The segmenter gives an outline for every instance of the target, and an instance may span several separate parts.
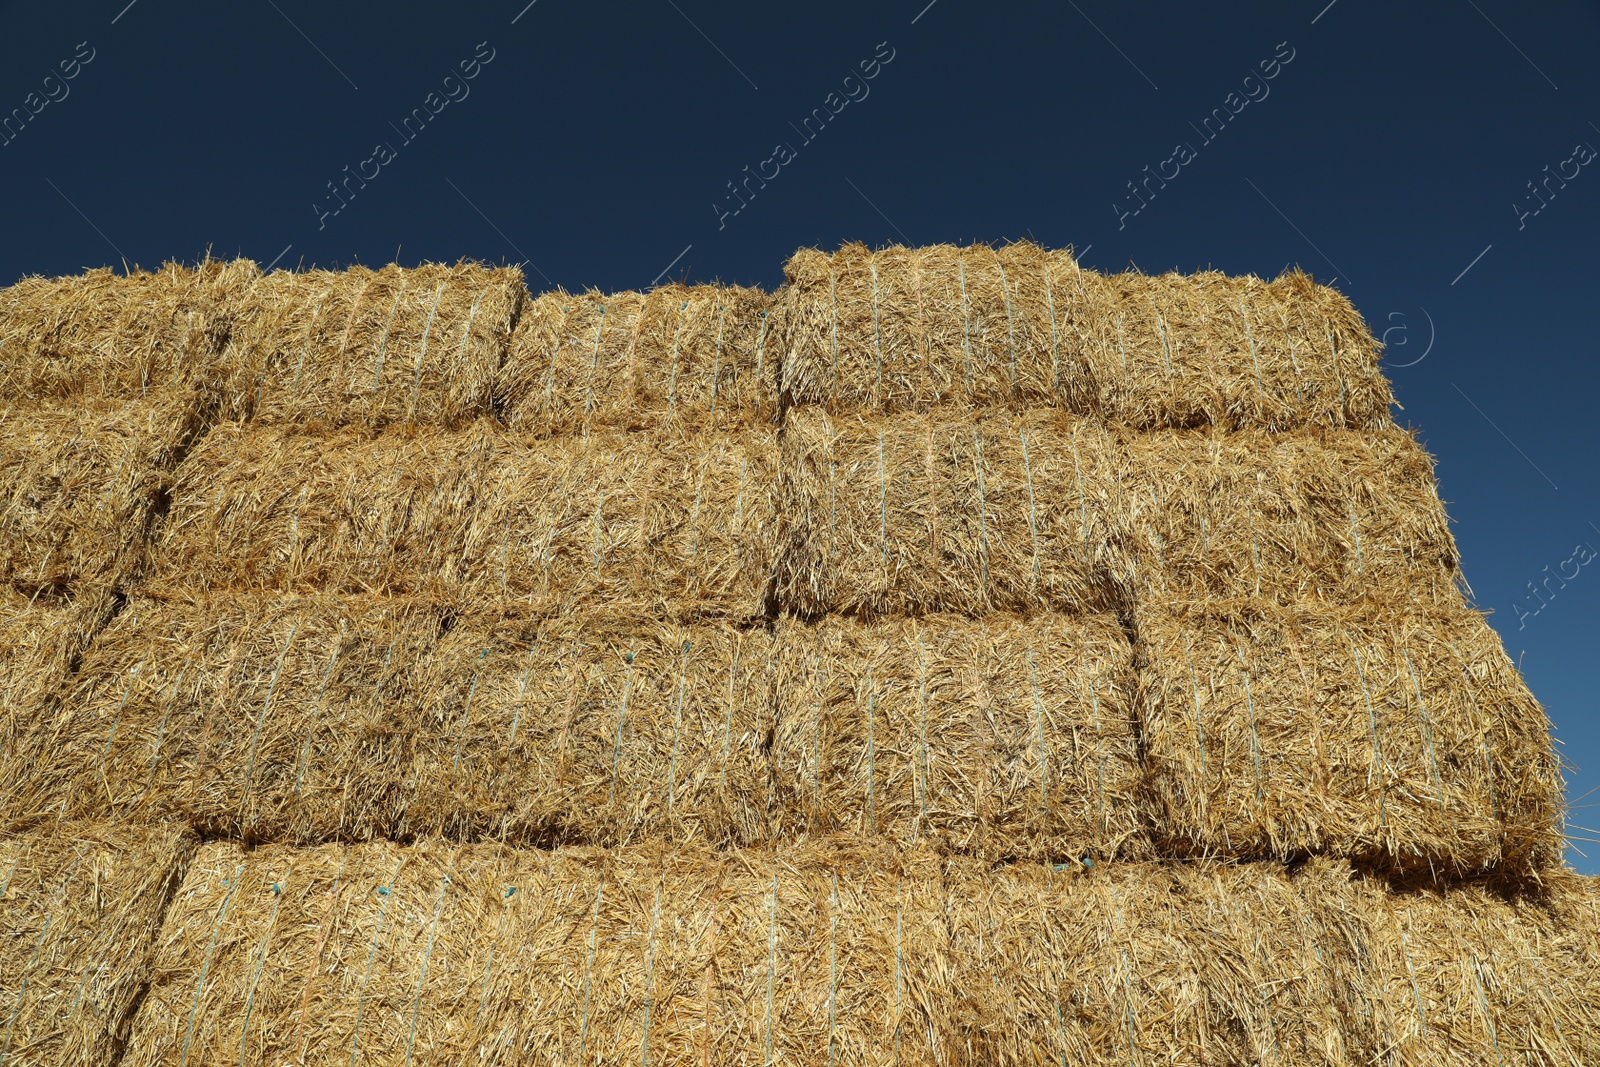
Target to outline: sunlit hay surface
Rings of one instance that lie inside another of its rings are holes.
[[[490,413],[511,330],[527,296],[519,268],[493,268],[465,261],[454,265],[428,264],[409,269],[391,265],[378,270],[358,266],[341,271],[274,272],[261,277],[234,301],[232,334],[223,360],[228,390],[227,416],[315,431],[350,425],[379,426],[401,422],[433,427],[456,427]]]
[[[932,414],[870,419],[858,416],[831,418],[814,409],[793,409],[785,427],[782,498],[787,540],[779,581],[779,601],[786,612],[808,617],[832,612],[865,618],[945,612],[979,616],[995,610],[1028,614],[1051,610],[1081,613],[1105,610],[1118,601],[1118,578],[1130,570],[1124,546],[1114,527],[1118,457],[1111,434],[1094,422],[1042,409],[1015,416],[995,411],[980,419]]]
[[[841,832],[993,858],[1114,856],[1140,853],[1144,838],[1133,715],[1132,649],[1116,621],[1107,617],[920,621],[785,623],[772,633],[715,622],[684,624],[598,612],[539,617],[460,616],[437,604],[360,595],[289,597],[220,593],[199,600],[135,597],[91,646],[51,714],[25,729],[0,768],[17,812],[31,817],[183,820],[207,835],[291,843],[429,835],[527,845],[572,841],[611,845],[655,839],[723,846],[788,840],[796,835]]]
[[[1549,740],[1549,722],[1480,615],[1468,609],[1370,601],[1342,608],[1311,601],[1285,608],[1256,599],[1145,607],[1136,612],[1143,667],[1138,707],[1156,810],[1154,824],[1166,850],[1257,857],[1329,852],[1411,876],[1452,878],[1492,869],[1509,880],[1532,878],[1556,863],[1563,803],[1559,768]]]
[[[170,514],[152,551],[152,582],[181,588],[374,592],[435,596],[480,611],[495,603],[541,614],[602,606],[678,618],[752,619],[766,613],[779,545],[776,503],[777,436],[770,427],[723,433],[597,433],[586,437],[530,438],[502,432],[482,421],[456,433],[427,433],[401,428],[374,437],[361,429],[323,436],[227,424],[212,432],[177,471]]]
[[[198,842],[186,831],[173,827],[64,823],[31,834],[0,836],[0,1004],[5,1004],[0,1041],[0,1059],[17,1064],[104,1064],[118,1061],[150,978],[165,909],[181,881]]]
[[[1495,1062],[1495,1051],[1536,1050],[1554,1063],[1592,1060],[1600,1011],[1593,930],[1560,918],[1593,902],[1591,880],[1560,877],[1541,896],[1507,899],[1470,884],[1435,893],[1397,893],[1335,861],[1315,860],[1293,873],[1271,864],[1010,865],[998,868],[838,839],[794,843],[781,851],[646,847],[542,852],[430,843],[405,849],[388,843],[303,850],[206,845],[168,912],[152,986],[124,1062],[318,1062],[360,1057],[396,1063],[526,1055],[542,1061],[624,1061],[864,1063],[1249,1063],[1275,1060],[1315,1064]]]
[[[0,405],[0,580],[25,591],[84,582],[103,587],[120,586],[136,576],[142,566],[152,524],[157,520],[173,466],[201,432],[195,395],[150,392],[142,399],[125,403],[97,401],[69,406],[46,402]]]
[[[1388,425],[1392,395],[1378,365],[1381,347],[1345,296],[1296,271],[1272,281],[1207,272],[1185,275],[1101,274],[1081,269],[1069,251],[1052,251],[1022,242],[1001,247],[942,245],[911,249],[894,245],[875,252],[860,244],[845,244],[834,254],[802,249],[786,264],[788,349],[784,367],[784,387],[794,402],[820,404],[833,413],[978,409],[994,405],[1059,407],[1141,429],[1209,425],[1280,430],[1313,425],[1365,429]]]
[[[645,293],[548,292],[530,301],[521,314],[497,388],[497,404],[510,428],[539,436],[603,428],[638,429],[661,427],[738,429],[750,424],[776,421],[783,332],[778,301],[758,288],[668,284]]]
[[[1114,617],[1045,614],[1032,619],[996,615],[977,621],[947,616],[860,623],[832,616],[812,626],[789,620],[778,627],[781,674],[772,761],[787,789],[791,822],[811,832],[891,837],[903,845],[999,860],[1025,857],[1057,861],[1142,853],[1145,840],[1139,760],[1131,705],[1135,684],[1132,647]]]
[[[1119,477],[1111,525],[1121,533],[1133,562],[1132,591],[1143,604],[1213,597],[1262,596],[1288,604],[1311,600],[1351,603],[1367,598],[1461,606],[1464,585],[1456,546],[1436,486],[1432,459],[1407,432],[1381,428],[1357,434],[1342,431],[1131,433],[1118,434]]]
[[[151,389],[178,390],[189,386],[215,388],[216,360],[229,335],[233,303],[260,275],[251,261],[207,261],[191,268],[170,262],[157,271],[134,270],[124,275],[106,267],[63,278],[30,277],[0,290],[0,404],[23,400],[128,401]]]

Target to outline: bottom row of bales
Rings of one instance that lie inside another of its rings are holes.
[[[36,650],[62,677],[16,694],[0,761],[0,810],[13,830],[63,820],[181,821],[207,837],[296,845],[433,836],[525,846],[637,844],[648,839],[744,846],[841,831],[994,861],[1213,855],[1248,858],[1335,854],[1369,867],[1442,878],[1491,870],[1513,879],[1548,866],[1557,849],[1560,790],[1544,717],[1481,617],[1472,611],[1253,602],[1137,609],[1127,620],[1108,615],[777,622],[772,629],[579,613],[558,618],[467,615],[422,599],[357,596],[280,597],[222,593],[192,598],[131,597],[85,648]],[[61,612],[36,604],[24,615],[50,621]]]
[[[1400,892],[1327,859],[1288,868],[1275,864],[990,865],[833,839],[762,851],[643,848],[518,851],[494,845],[372,844],[304,849],[200,843],[181,831],[64,823],[49,834],[0,841],[0,1006],[7,1008],[3,1047],[20,1062],[231,1063],[411,1062],[937,1064],[1580,1064],[1600,1057],[1600,889],[1590,880],[1553,872],[1535,895],[1508,899],[1469,883],[1441,892]]]

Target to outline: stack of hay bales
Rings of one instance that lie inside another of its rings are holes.
[[[1305,278],[1095,276],[1064,253],[1016,246],[798,252],[780,293],[716,285],[531,297],[516,270],[463,265],[260,275],[249,263],[23,284],[0,293],[0,337],[27,355],[0,374],[4,482],[0,792],[0,1062],[447,1062],[1056,1063],[1580,1063],[1600,1058],[1600,889],[1560,867],[1560,779],[1544,716],[1480,615],[1469,608],[1429,457],[1392,422],[1376,344],[1347,300]]]

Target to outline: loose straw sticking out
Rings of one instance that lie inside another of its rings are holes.
[[[138,570],[158,499],[170,469],[201,429],[200,401],[191,394],[151,391],[143,398],[125,404],[95,401],[72,406],[25,402],[0,406],[0,578],[18,587],[32,589],[83,580],[103,585],[121,584]]]
[[[1140,778],[1130,707],[1133,689],[1132,650],[1114,618],[1046,615],[1029,620],[998,616],[980,622],[945,616],[862,624],[832,617],[811,628],[791,620],[780,625],[779,727],[771,755],[779,778],[799,789],[792,824],[807,825],[800,811],[814,812],[817,831],[883,835],[907,847],[915,841],[938,852],[1061,860],[1138,851],[1143,819],[1137,792]],[[874,828],[865,824],[868,810],[876,815]]]
[[[928,410],[932,406],[1051,405],[1144,429],[1203,425],[1280,430],[1308,426],[1369,429],[1388,425],[1392,395],[1377,363],[1381,347],[1344,296],[1294,271],[1270,283],[1211,272],[1188,275],[1097,274],[1080,270],[1069,251],[1049,251],[1025,242],[1002,247],[891,247],[875,252],[851,243],[831,254],[801,249],[787,264],[790,349],[785,365],[785,388],[795,402],[822,404],[831,414]],[[881,349],[884,382],[877,381]]]
[[[427,844],[404,849],[387,843],[300,851],[266,847],[246,853],[227,843],[205,846],[170,907],[151,988],[128,1045],[126,1063],[139,1067],[177,1060],[192,1004],[196,1021],[188,1064],[236,1063],[245,989],[255,981],[249,1052],[255,1062],[349,1062],[360,1006],[359,1061],[396,1064],[454,1062],[489,1047],[568,1062],[604,1063],[660,1063],[714,1048],[718,1056],[764,1063],[769,1039],[773,1063],[825,1063],[829,1044],[829,926],[836,924],[835,1049],[839,1063],[890,1065],[894,1046],[897,902],[900,906],[900,1062],[931,1062],[937,1036],[940,950],[945,941],[938,861],[875,849],[796,847],[778,863],[765,854],[743,854],[731,862],[703,848],[516,852],[485,845],[453,853]],[[197,975],[230,877],[245,864],[219,929],[200,1000],[194,1003]],[[275,905],[279,908],[272,957],[256,980],[253,967],[260,932]],[[335,877],[338,902],[321,946],[318,928]],[[309,1006],[300,1045],[296,1044],[301,987],[310,974]],[[350,965],[314,967],[313,956]],[[767,985],[774,972],[771,1015],[768,1026]],[[441,908],[440,885],[448,869],[450,882]],[[837,906],[830,896],[837,870]]]
[[[495,407],[512,429],[541,436],[604,428],[639,429],[661,426],[735,429],[777,418],[775,337],[782,336],[772,297],[757,288],[673,285],[641,293],[546,293],[526,304],[511,339],[509,356],[495,383]]]
[[[814,410],[795,409],[785,428],[782,503],[788,541],[779,580],[779,602],[785,611],[809,618],[831,611],[868,618],[894,614],[1071,611],[1101,611],[1115,603],[1114,576],[1126,571],[1119,539],[1110,523],[1116,490],[1116,457],[1110,437],[1091,423],[1050,412],[1030,412],[1017,419],[998,415],[972,421],[908,415],[874,422],[831,420]]]
[[[460,425],[488,412],[513,325],[526,297],[519,268],[491,268],[464,262],[454,265],[430,264],[411,269],[392,265],[376,271],[361,266],[342,271],[275,272],[261,278],[230,305],[234,326],[224,360],[229,392],[224,410],[230,417],[326,429],[354,423],[381,426],[398,420],[433,427]]]
[[[1491,870],[1512,881],[1550,865],[1557,853],[1562,790],[1545,717],[1481,616],[1464,608],[1386,606],[1372,600],[1346,608],[1308,602],[1285,609],[1259,599],[1142,608],[1135,614],[1145,662],[1139,707],[1160,831],[1168,849],[1250,857],[1332,853],[1412,876],[1452,877]],[[1311,743],[1315,735],[1329,740],[1339,759],[1324,772],[1325,756]],[[1258,748],[1262,786],[1258,797],[1251,756]],[[1294,662],[1298,650],[1308,677],[1277,665]],[[1328,773],[1326,789],[1304,788]]]
[[[1136,570],[1131,583],[1137,595],[1190,599],[1262,595],[1288,603],[1313,598],[1349,603],[1374,594],[1436,601],[1446,607],[1462,605],[1457,550],[1435,485],[1432,460],[1408,434],[1398,430],[1373,430],[1359,435],[1318,431],[1275,434],[1255,431],[1120,435],[1126,473],[1113,524],[1125,532]]]
[[[497,602],[540,614],[623,603],[678,618],[763,616],[778,552],[775,430],[683,435],[667,431],[537,440],[495,432],[487,422],[456,433],[311,436],[271,429],[218,428],[178,471],[171,512],[154,555],[152,586],[167,587],[389,592],[435,596],[475,608]]]
[[[136,270],[126,276],[104,267],[77,276],[49,279],[34,276],[0,290],[0,405],[21,399],[125,401],[155,390],[184,391],[192,387],[216,392],[216,359],[227,339],[236,302],[260,276],[256,266],[248,260],[207,261],[190,268],[170,262],[157,271]]]
[[[995,1065],[1287,1062],[1346,1066],[1381,1061],[1387,1049],[1412,1064],[1493,1063],[1494,1045],[1548,1049],[1548,1063],[1591,1062],[1600,1048],[1600,986],[1590,962],[1600,940],[1582,915],[1598,894],[1592,880],[1553,874],[1542,899],[1506,899],[1473,884],[1438,893],[1395,892],[1337,862],[1316,858],[1291,875],[1275,864],[1124,864],[1088,871],[954,859],[814,838],[771,851],[641,847],[543,852],[380,843],[309,850],[206,845],[173,900],[125,1062],[138,1067],[175,1060],[192,1003],[197,1021],[189,1059],[200,1064],[236,1061],[246,989],[255,984],[250,1051],[262,1062],[347,1061],[361,999],[361,1057],[383,1063],[448,1062],[518,1049],[557,1062],[613,1062],[766,1062],[780,1063],[873,1065],[901,1064],[940,1062],[951,1053]],[[229,888],[233,891],[197,1005],[195,980]],[[278,908],[273,958],[256,978],[258,934]],[[1428,1016],[1428,1036],[1419,1034],[1410,974]],[[390,891],[382,931],[376,929],[380,887]]]
[[[0,1036],[11,1063],[111,1063],[128,1032],[150,969],[165,902],[181,881],[197,841],[178,827],[126,827],[107,824],[59,823],[53,830],[0,839],[0,930]]]

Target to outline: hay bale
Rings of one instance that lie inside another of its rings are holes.
[[[297,591],[367,591],[444,597],[480,612],[495,603],[522,605],[518,610],[550,614],[590,606],[625,605],[673,618],[755,618],[766,612],[778,546],[775,431],[753,428],[740,434],[612,433],[542,440],[504,434],[483,422],[456,434],[418,433],[402,429],[373,438],[355,430],[325,437],[226,425],[214,431],[177,471],[171,513],[154,552],[152,585]]]
[[[1600,992],[1591,963],[1595,930],[1564,923],[1593,891],[1553,877],[1546,897],[1507,901],[1475,885],[1429,894],[1397,893],[1335,861],[1315,860],[1293,873],[1271,864],[1127,864],[1083,870],[956,860],[824,840],[795,843],[781,851],[641,848],[524,852],[496,847],[374,844],[306,850],[214,844],[201,849],[168,913],[151,985],[123,1062],[435,1062],[522,1057],[551,1062],[691,1062],[1085,1064],[1206,1063],[1409,1064],[1590,1062],[1600,1050]]]
[[[1117,866],[1084,874],[1025,864],[996,871],[960,861],[947,873],[953,993],[950,1025],[973,1062],[1004,1064],[1216,1064],[1277,1063],[1342,1065],[1369,1062],[1351,1048],[1351,1015],[1340,976],[1354,954],[1351,929],[1361,921],[1336,905],[1350,893],[1347,871],[1332,863],[1315,865],[1293,882],[1270,864],[1231,866],[1211,863]]]
[[[570,1063],[747,1062],[875,1064],[939,1062],[944,922],[938,903],[939,865],[929,858],[798,845],[778,857],[687,849],[571,850],[543,853],[383,844],[306,851],[209,845],[195,861],[168,914],[154,977],[122,1064],[128,1067],[168,1064],[258,1063],[532,1061]]]
[[[147,981],[165,906],[181,882],[197,841],[185,831],[172,827],[125,827],[102,824],[64,824],[49,831],[0,839],[0,1008],[5,1021],[0,1036],[0,1061],[31,1064],[114,1064],[122,1054]]]
[[[1030,411],[1017,418],[995,413],[976,420],[909,415],[879,420],[832,419],[814,409],[794,409],[787,420],[784,438],[783,504],[786,544],[779,580],[779,601],[784,611],[808,618],[830,612],[866,617],[943,612],[977,615],[989,612],[1100,611],[1116,603],[1115,574],[1126,569],[1111,520],[1116,460],[1109,435],[1093,423],[1047,411]]]
[[[787,791],[770,752],[778,715],[776,640],[761,628],[745,630],[726,623],[679,624],[604,610],[540,619],[462,619],[419,666],[418,685],[424,695],[409,748],[407,807],[399,824],[402,836],[441,834],[460,840],[499,840],[519,844],[581,843],[611,845],[655,839],[728,845],[784,838],[796,825],[795,814],[784,807]]]
[[[599,613],[543,619],[460,618],[438,606],[370,597],[222,595],[169,602],[136,597],[88,653],[60,710],[26,736],[0,780],[14,780],[17,809],[41,815],[183,820],[208,835],[297,844],[441,834],[460,840],[617,843],[659,837],[722,844],[774,837],[785,827],[767,754],[775,718],[774,643],[769,635],[721,624],[682,625]]]
[[[869,249],[850,243],[832,255],[803,249],[787,263],[789,347],[784,369],[785,391],[794,402],[820,404],[833,414],[1011,406],[1054,406],[1142,429],[1209,425],[1280,430],[1306,426],[1376,428],[1388,425],[1392,395],[1378,365],[1380,347],[1345,296],[1294,271],[1272,282],[1208,272],[1186,275],[1098,274],[1081,270],[1069,251],[1052,252],[1025,242],[997,248],[987,246]]]
[[[830,414],[913,412],[1001,405],[1060,406],[1080,414],[1092,410],[1094,388],[1080,335],[1079,268],[1069,251],[1052,252],[1025,242],[1002,247],[942,245],[915,249],[893,246],[874,253],[860,243],[845,244],[832,256],[813,249],[798,251],[786,264],[788,340],[782,383],[793,402],[822,405]]]
[[[254,264],[246,260],[228,262],[207,260],[191,268],[170,262],[157,271],[135,270],[120,276],[108,267],[62,278],[30,277],[0,290],[0,401],[96,398],[121,402],[151,389],[171,389],[208,382],[230,330],[230,304],[260,275]]]
[[[1371,886],[1359,886],[1359,901],[1369,927],[1361,971],[1352,998],[1370,1030],[1368,1063],[1382,1056],[1397,1064],[1494,1063],[1590,1064],[1600,1058],[1600,982],[1594,962],[1600,952],[1600,926],[1592,919],[1599,894],[1596,880],[1552,870],[1542,894],[1509,898],[1478,885],[1390,894]]]
[[[509,334],[526,297],[522,273],[517,267],[494,268],[464,261],[455,265],[429,264],[409,269],[392,264],[377,271],[359,266],[340,271],[275,272],[262,277],[236,300],[233,310],[236,321],[225,358],[230,393],[227,416],[321,429],[355,424],[378,426],[401,421],[436,427],[461,425],[490,412],[493,386],[505,358]]]
[[[599,428],[641,429],[662,426],[733,429],[776,419],[783,328],[774,315],[776,301],[759,288],[669,284],[644,293],[550,292],[530,301],[517,323],[508,359],[496,387],[496,406],[511,428],[541,436]]]
[[[1358,433],[1312,431],[1280,435],[1264,432],[1123,433],[1118,444],[1125,472],[1117,492],[1114,524],[1122,530],[1135,566],[1131,589],[1145,601],[1262,596],[1288,603],[1313,598],[1345,603],[1382,596],[1460,607],[1463,602],[1459,557],[1434,480],[1432,459],[1407,432],[1391,429]]]
[[[162,507],[169,469],[200,432],[200,416],[192,395],[154,394],[127,404],[96,401],[65,407],[46,402],[0,406],[0,581],[30,589],[84,582],[118,586],[133,577],[141,563],[150,530]]]
[[[1045,615],[1030,619],[996,616],[977,622],[946,616],[865,624],[830,617],[814,627],[787,620],[778,629],[782,671],[772,761],[786,791],[791,825],[812,832],[887,836],[904,845],[995,859],[1018,857],[1058,860],[1137,853],[1144,834],[1137,793],[1141,776],[1131,708],[1134,680],[1131,646],[1113,617]]]
[[[26,595],[0,584],[0,832],[26,824],[30,802],[17,796],[30,787],[33,768],[17,757],[39,723],[49,716],[67,678],[72,674],[97,631],[117,612],[117,596],[100,590],[65,590],[51,586]]]
[[[1477,884],[1424,893],[1394,892],[1381,881],[1360,879],[1342,861],[1314,860],[1292,875],[1270,864],[1130,865],[1076,878],[1025,865],[994,871],[969,863],[947,873],[954,987],[968,991],[960,1031],[976,1062],[1015,1064],[1241,1063],[1372,1064],[1587,1063],[1600,1053],[1600,982],[1595,976],[1596,929],[1567,925],[1564,916],[1595,893],[1569,874],[1553,876],[1544,897],[1508,900]]]
[[[1481,616],[1469,609],[1368,602],[1347,608],[1310,601],[1284,608],[1265,601],[1216,601],[1189,605],[1146,605],[1134,614],[1143,663],[1138,707],[1158,830],[1169,853],[1251,857],[1330,853],[1403,874],[1453,877],[1492,869],[1514,880],[1556,863],[1563,790],[1546,719]]]
[[[181,821],[206,835],[295,842],[382,836],[393,832],[403,803],[409,748],[422,700],[418,669],[450,617],[447,611],[425,604],[320,596],[304,598],[133,599],[90,647],[58,706],[24,733],[22,743],[6,752],[1,774],[13,818],[105,818],[136,822]]]
[[[800,833],[848,833],[993,858],[1110,856],[1139,851],[1138,762],[1131,716],[1132,648],[1109,618],[969,621],[950,617],[865,625],[832,619],[814,628],[786,622],[776,634],[714,622],[687,625],[602,611],[543,618],[458,617],[441,607],[371,597],[219,595],[190,601],[135,598],[86,655],[58,709],[23,738],[3,775],[23,815],[183,821],[207,835],[292,843],[436,835],[459,841],[616,845],[651,840],[732,845],[785,841]]]
[[[1107,420],[1140,429],[1176,428],[1209,425],[1227,429],[1285,430],[1306,427],[1375,430],[1389,427],[1393,394],[1380,366],[1381,347],[1347,297],[1295,269],[1268,283],[1254,276],[1230,277],[1216,271],[1163,275],[1083,273],[1085,352],[1097,390],[1097,407]]]

